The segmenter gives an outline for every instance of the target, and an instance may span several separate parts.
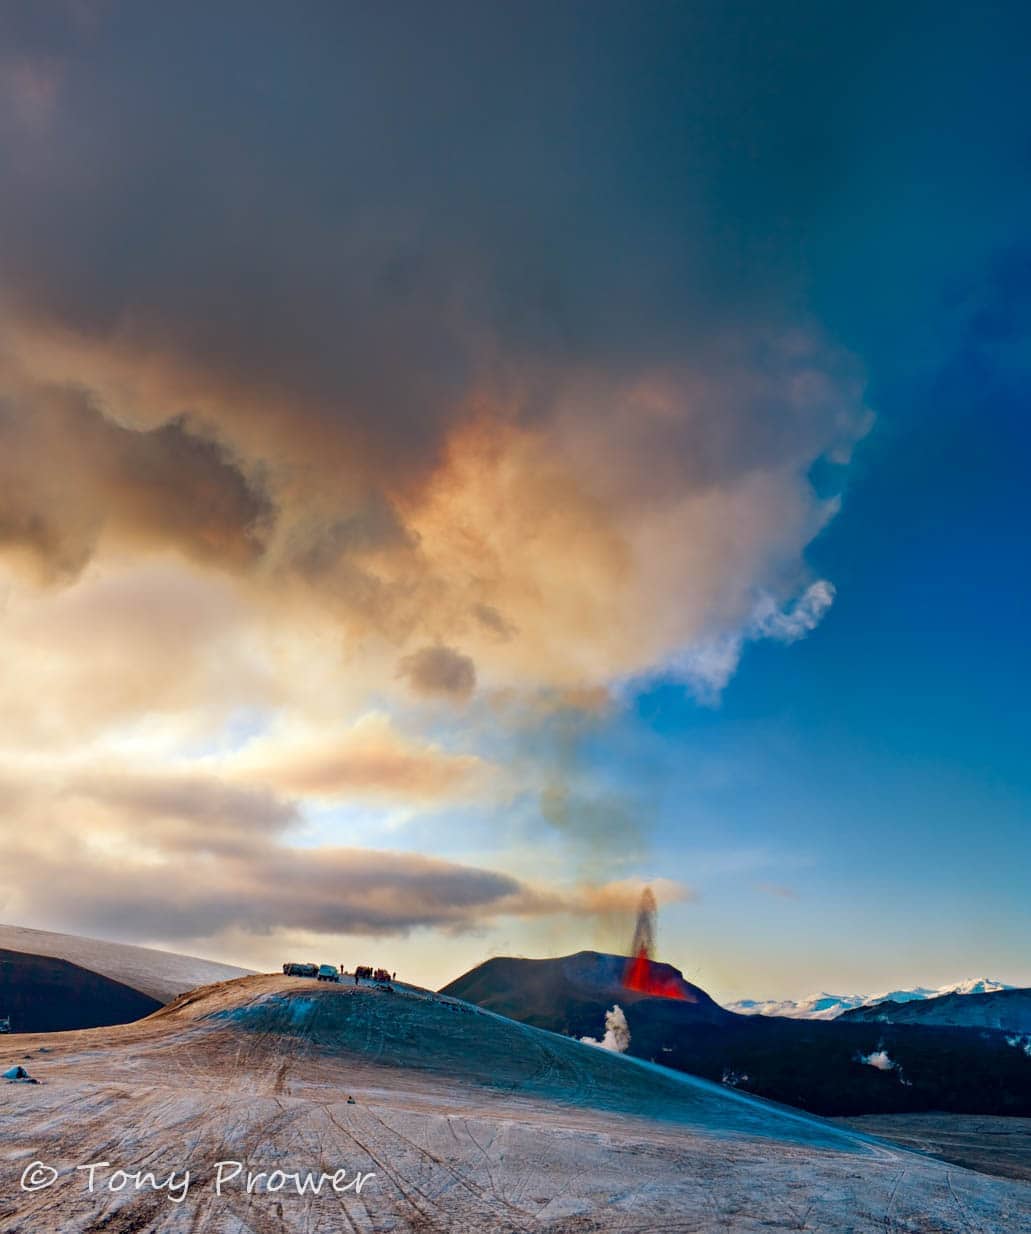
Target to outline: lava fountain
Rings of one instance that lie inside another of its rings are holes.
[[[641,897],[631,950],[631,957],[624,972],[623,985],[627,989],[655,997],[682,999],[687,997],[682,983],[675,974],[661,972],[654,962],[657,905],[651,889],[645,887]]]

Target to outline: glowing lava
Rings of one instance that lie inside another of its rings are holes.
[[[650,888],[645,888],[642,894],[631,950],[632,958],[627,964],[623,978],[623,985],[627,989],[655,997],[686,999],[687,995],[679,978],[671,972],[662,972],[652,959],[655,942],[656,901]]]

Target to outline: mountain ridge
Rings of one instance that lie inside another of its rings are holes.
[[[920,986],[866,995],[853,994],[839,995],[822,991],[797,1000],[790,999],[778,1000],[743,999],[721,1004],[726,1009],[742,1015],[780,1016],[788,1018],[826,1020],[834,1019],[851,1010],[873,1006],[887,1002],[903,1003],[930,999],[952,994],[961,995],[989,993],[1018,987],[989,978],[982,977],[966,979],[935,988]]]

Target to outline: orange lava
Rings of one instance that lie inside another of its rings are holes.
[[[684,1000],[686,996],[680,981],[674,975],[664,975],[658,972],[646,952],[642,950],[628,964],[624,973],[623,984],[626,989],[646,994],[650,996]]]

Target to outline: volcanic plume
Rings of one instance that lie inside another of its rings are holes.
[[[686,995],[678,978],[671,973],[662,973],[653,962],[657,906],[651,888],[645,888],[641,897],[630,954],[633,958],[627,963],[622,983],[626,989],[657,997],[684,999]]]

